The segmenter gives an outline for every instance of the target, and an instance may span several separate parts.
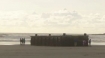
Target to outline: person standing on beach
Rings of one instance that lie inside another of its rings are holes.
[[[22,45],[24,45],[24,38],[22,38]]]
[[[91,39],[89,39],[89,46],[91,46]]]
[[[22,45],[22,38],[20,38],[20,45]]]
[[[25,38],[23,38],[23,43],[25,46]]]

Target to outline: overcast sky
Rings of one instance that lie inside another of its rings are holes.
[[[19,32],[17,33],[21,32],[24,33],[22,32],[44,33],[105,33],[105,9],[104,4],[105,6],[105,0],[0,0],[0,32]]]

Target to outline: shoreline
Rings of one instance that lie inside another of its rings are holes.
[[[0,42],[0,45],[20,45],[20,44],[19,40],[18,42]],[[98,42],[92,42],[91,45],[105,45],[105,42],[101,42],[97,43]],[[30,42],[26,42],[26,45],[30,45]]]

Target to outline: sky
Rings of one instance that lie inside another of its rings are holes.
[[[105,0],[0,0],[0,32],[13,33],[45,33],[80,33],[105,33],[105,9],[104,4],[105,6]]]

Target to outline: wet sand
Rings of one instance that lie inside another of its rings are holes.
[[[53,47],[39,46],[33,46],[27,45],[23,46],[17,45],[0,45],[0,58],[105,58],[105,46],[99,46],[85,47]]]

